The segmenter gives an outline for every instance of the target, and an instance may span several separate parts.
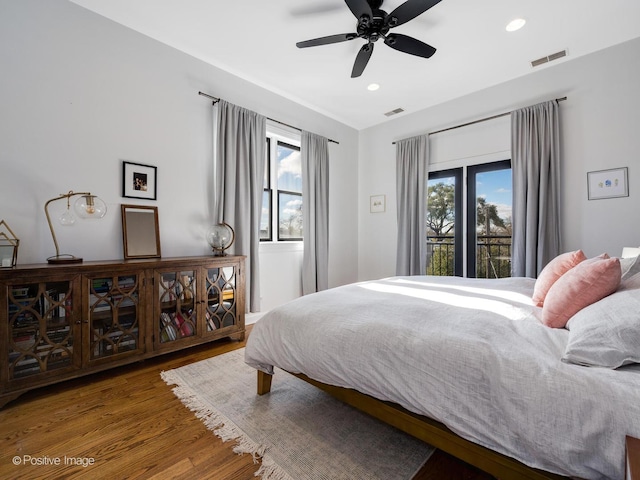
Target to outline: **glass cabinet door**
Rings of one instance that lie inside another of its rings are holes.
[[[140,350],[143,346],[141,341],[140,320],[142,313],[140,302],[140,275],[125,275],[123,276],[96,277],[89,279],[89,305],[88,318],[90,326],[90,335],[89,356],[90,360],[94,360]]]
[[[160,343],[169,343],[180,339],[197,335],[197,324],[196,297],[197,293],[196,284],[196,274],[194,270],[173,272],[164,272],[157,274],[156,278],[158,287],[158,301],[160,310],[157,325]]]
[[[8,351],[8,378],[14,380],[46,372],[65,371],[76,366],[74,348],[81,348],[74,344],[74,324],[73,281],[44,281],[43,282],[8,285],[8,303],[7,301],[9,334]]]
[[[208,268],[206,272],[206,285],[207,289],[206,312],[205,311],[207,331],[208,332],[227,327],[236,325],[236,305],[237,299],[236,278],[237,276],[236,267],[232,266],[224,266],[226,267]]]

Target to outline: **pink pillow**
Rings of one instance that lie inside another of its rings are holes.
[[[621,282],[621,272],[619,258],[602,259],[597,257],[579,264],[567,272],[552,285],[545,298],[542,314],[542,323],[548,327],[557,328],[564,328],[568,320],[580,310],[615,292]]]
[[[542,307],[547,293],[552,286],[561,276],[587,258],[581,249],[573,252],[567,252],[556,257],[547,264],[540,273],[535,284],[532,299],[536,306]]]

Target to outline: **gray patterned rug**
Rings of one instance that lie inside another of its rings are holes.
[[[173,390],[176,396],[204,422],[207,427],[224,440],[234,440],[236,453],[249,453],[263,460],[258,474],[269,480],[308,480],[410,479],[427,460],[434,450],[430,446],[403,433],[336,400],[326,393],[279,369],[274,375],[271,393],[261,396],[256,395],[256,370],[244,364],[244,349],[239,349],[216,357],[162,373],[162,378],[168,385],[177,385]]]

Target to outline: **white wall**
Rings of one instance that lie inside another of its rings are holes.
[[[583,249],[590,257],[605,251],[613,255],[619,254],[623,246],[640,246],[640,221],[636,213],[640,195],[640,136],[637,132],[640,95],[638,84],[640,72],[640,38],[587,56],[548,65],[525,76],[465,97],[395,119],[361,132],[359,142],[359,276],[361,280],[395,274],[396,228],[395,149],[393,141],[490,116],[546,100],[567,96],[567,100],[561,103],[561,132],[564,144],[562,150],[562,222],[563,250]],[[460,158],[473,157],[477,160],[497,160],[501,152],[510,148],[509,130],[500,126],[502,120],[432,136],[432,152],[439,163],[434,169],[454,167]],[[603,200],[587,201],[586,174],[590,171],[629,166],[629,197]],[[383,214],[369,214],[369,195],[387,194],[387,211]]]
[[[67,191],[90,191],[105,200],[110,211],[101,221],[79,221],[72,227],[55,227],[62,253],[72,253],[88,260],[117,259],[123,257],[119,204],[124,203],[155,205],[159,208],[161,245],[163,257],[210,254],[204,235],[210,221],[212,134],[211,101],[197,94],[200,90],[276,119],[339,141],[339,145],[331,144],[330,185],[330,285],[352,282],[357,278],[357,193],[351,180],[357,177],[357,131],[265,90],[64,0],[0,0],[0,219],[5,219],[21,240],[18,263],[41,263],[55,251],[42,208],[47,200]],[[123,160],[158,166],[158,201],[138,200],[121,197],[121,165]],[[263,299],[297,296],[299,290],[283,291],[282,275],[297,268],[296,254],[268,263],[261,276]],[[54,218],[66,207],[62,201],[50,205]]]
[[[395,151],[392,141],[566,95],[569,99],[561,104],[564,166],[563,200],[564,250],[583,248],[590,256],[605,251],[616,254],[624,245],[640,245],[640,228],[634,212],[640,193],[640,137],[636,133],[640,98],[638,91],[640,39],[580,58],[542,67],[530,75],[420,112],[411,113],[361,132],[355,130],[110,21],[65,0],[0,0],[0,219],[5,219],[21,239],[18,263],[40,263],[55,252],[42,209],[46,200],[69,190],[89,190],[103,197],[111,210],[101,222],[77,222],[73,228],[56,228],[62,250],[93,260],[123,258],[119,206],[122,202],[159,206],[163,256],[209,254],[203,235],[210,221],[211,103],[196,93],[200,90],[341,142],[330,146],[330,286],[394,274],[396,244]],[[441,166],[453,166],[462,157],[490,158],[497,152],[508,150],[504,130],[487,125],[474,132],[458,130],[432,138],[434,158],[444,161]],[[261,272],[263,300],[269,307],[299,294],[298,264],[301,252],[271,251]],[[158,201],[121,198],[121,160],[158,166]],[[587,201],[586,171],[629,166],[630,194],[628,198]],[[386,194],[386,212],[369,213],[369,196]],[[64,208],[59,201],[52,210]]]

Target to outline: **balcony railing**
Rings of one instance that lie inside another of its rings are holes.
[[[511,265],[511,235],[477,235],[476,252],[476,278],[503,278],[510,277]],[[427,275],[454,275],[455,255],[454,238],[451,234],[441,236],[427,236]]]

